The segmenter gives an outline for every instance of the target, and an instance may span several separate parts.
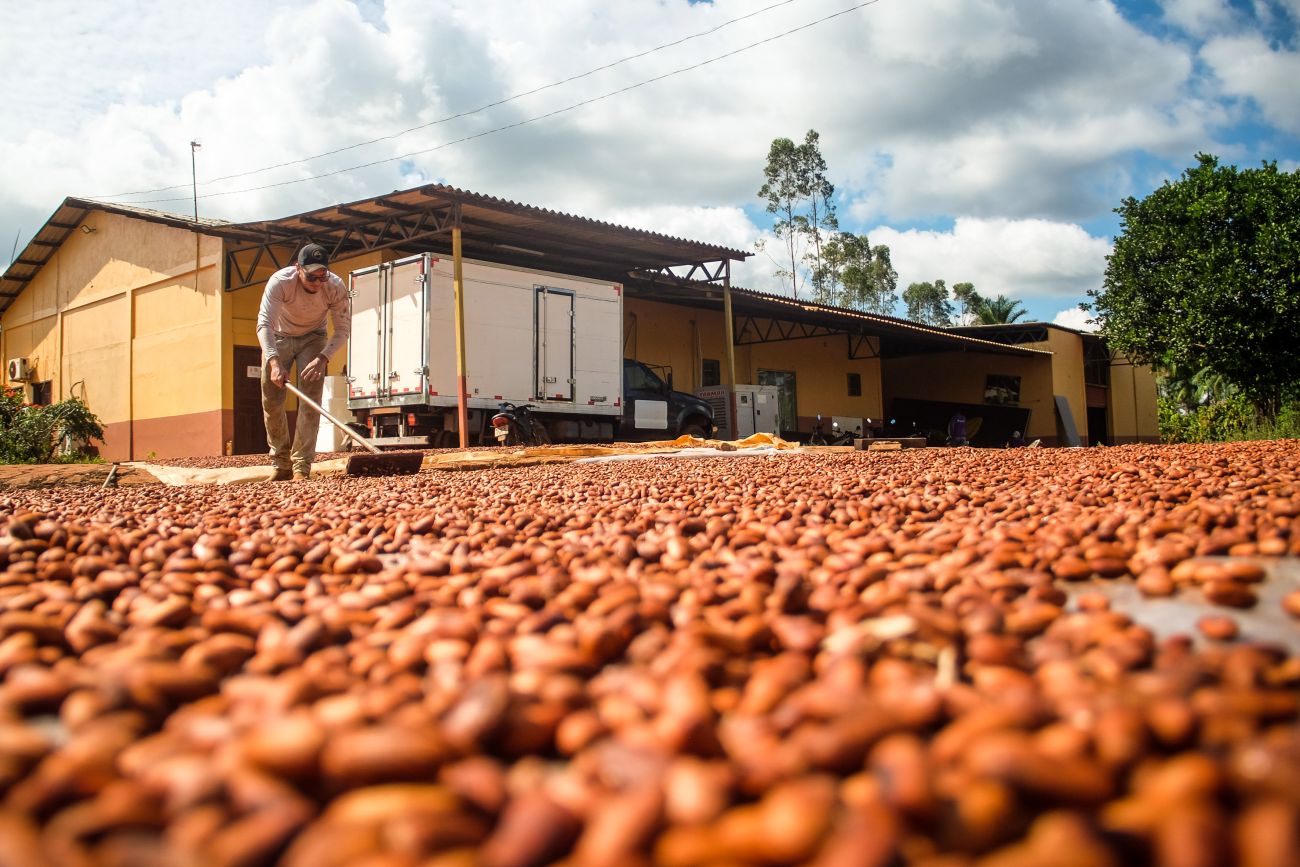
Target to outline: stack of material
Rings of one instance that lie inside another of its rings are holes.
[[[354,420],[348,405],[348,393],[347,378],[343,376],[327,376],[324,381],[324,388],[320,405],[336,417],[345,422]],[[347,436],[323,419],[318,430],[316,448],[317,453],[336,452],[341,451],[349,441]]]

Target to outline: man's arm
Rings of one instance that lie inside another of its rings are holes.
[[[280,288],[280,282],[273,277],[268,281],[261,298],[257,320],[256,331],[262,351],[263,362],[268,368],[268,376],[277,387],[283,387],[286,377],[284,366],[277,356],[272,324],[278,317],[283,300]]]
[[[263,292],[260,303],[256,327],[257,336],[262,350],[264,363],[277,355],[272,324],[278,318],[283,301],[278,281],[271,277]]]

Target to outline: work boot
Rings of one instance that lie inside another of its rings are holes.
[[[289,468],[277,467],[267,481],[277,482],[290,480],[293,477]]]
[[[293,478],[296,480],[306,480],[310,479],[311,475],[310,469],[293,470]]]

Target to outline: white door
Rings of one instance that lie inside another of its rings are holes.
[[[378,267],[352,272],[350,277],[351,331],[348,346],[348,374],[352,379],[350,397],[377,397],[381,386],[380,372],[384,366],[381,362],[384,323],[383,278]]]
[[[426,263],[424,255],[384,265],[387,270],[387,369],[385,373],[385,386],[393,396],[423,392],[425,384],[426,304]]]
[[[536,394],[541,400],[573,401],[574,307],[574,292],[539,286],[535,289],[536,329],[536,367],[537,371]]]

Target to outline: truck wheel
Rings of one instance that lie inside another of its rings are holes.
[[[697,423],[688,423],[681,428],[681,434],[690,436],[701,439],[707,439],[708,435],[704,427]]]

